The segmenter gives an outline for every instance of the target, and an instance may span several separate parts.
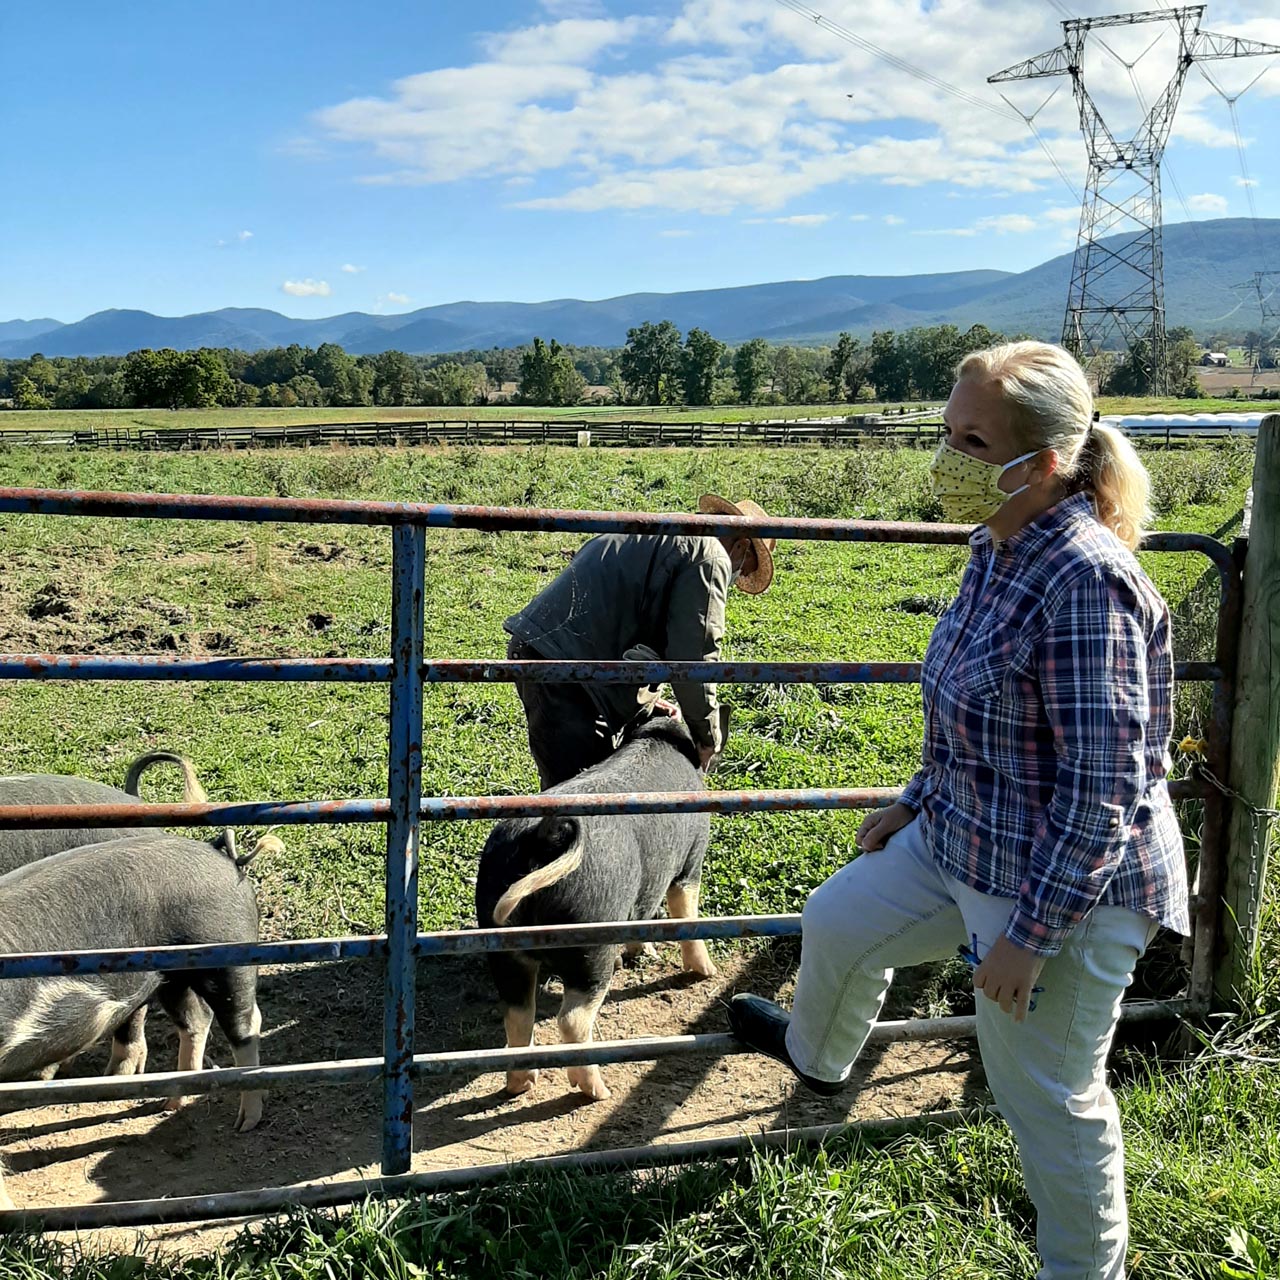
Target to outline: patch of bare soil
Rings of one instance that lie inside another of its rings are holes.
[[[614,1148],[947,1109],[967,1100],[987,1098],[973,1044],[956,1044],[902,1044],[869,1051],[855,1070],[855,1083],[837,1098],[819,1098],[798,1087],[784,1067],[761,1055],[691,1056],[603,1067],[613,1097],[595,1103],[570,1090],[562,1070],[544,1072],[531,1093],[509,1098],[497,1073],[444,1077],[417,1084],[414,1171],[518,1160],[579,1150]],[[8,1167],[7,1186],[19,1206],[194,1195],[278,1185],[376,1176],[380,1150],[381,1086],[299,1088],[270,1094],[262,1126],[243,1137],[231,1131],[237,1103],[234,1094],[209,1095],[172,1114],[154,1102],[67,1105],[16,1111],[0,1117],[0,1144]],[[381,1055],[381,970],[373,964],[265,968],[260,982],[264,1064]],[[724,953],[718,978],[700,981],[680,973],[675,946],[618,974],[596,1025],[598,1039],[727,1031],[725,1000],[738,989],[790,999],[794,947]],[[420,963],[417,1011],[418,1051],[501,1047],[504,1038],[484,960],[479,957],[445,958]],[[168,1250],[209,1251],[243,1224],[153,1228],[141,1237]],[[177,1039],[157,1008],[149,1019],[150,1068],[173,1070]],[[558,994],[540,994],[537,1043],[555,1043]],[[90,1248],[132,1248],[141,1233],[116,1229],[81,1237]],[[95,1050],[72,1065],[69,1074],[95,1075],[105,1064],[105,1050]],[[211,1048],[220,1066],[230,1057],[215,1031]]]
[[[1280,388],[1280,370],[1260,370],[1255,373],[1249,364],[1223,368],[1201,367],[1196,371],[1201,388],[1206,396],[1225,396],[1235,387],[1239,387],[1243,396],[1263,388]]]

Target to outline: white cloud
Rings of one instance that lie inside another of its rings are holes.
[[[849,220],[855,222],[864,222],[870,220],[870,215],[861,213],[857,213],[849,215]]]
[[[238,241],[245,242],[252,238],[254,233],[248,230],[241,230],[236,237]]]
[[[833,214],[821,213],[779,216],[771,218],[748,218],[743,221],[748,225],[755,225],[772,224],[805,227],[819,226],[831,220]]]
[[[407,76],[376,93],[330,105],[314,117],[326,142],[346,142],[369,166],[358,180],[373,185],[439,184],[482,179],[523,186],[537,176],[539,195],[515,206],[542,211],[661,210],[677,213],[769,215],[825,191],[865,183],[987,195],[1039,193],[1061,201],[1065,190],[1052,162],[1016,115],[1006,112],[985,77],[1061,40],[1057,17],[1042,4],[947,0],[908,5],[892,0],[836,0],[829,16],[990,105],[994,112],[889,69],[876,57],[771,0],[677,0],[670,10],[645,5],[639,15],[611,18],[595,0],[542,0],[540,19],[480,38],[477,60]],[[1045,84],[1003,86],[1021,110],[1035,115],[1037,133],[1059,166],[1072,175],[1080,171],[1081,145],[1072,94],[1061,91],[1047,104]],[[1173,137],[1183,143],[1216,147],[1235,145],[1214,90],[1197,76],[1186,83]],[[1104,60],[1085,72],[1106,119],[1124,132],[1126,107],[1140,118],[1130,81]],[[1129,32],[1117,28],[1107,41],[1131,62],[1148,102],[1159,92],[1177,49],[1128,47]],[[1243,10],[1259,11],[1273,0],[1238,0],[1232,32],[1248,28]],[[1010,215],[1003,232],[1028,231]],[[1266,39],[1261,18],[1252,38]]]
[[[411,299],[408,295],[401,293],[392,291],[380,296],[376,299],[376,305],[380,307],[384,305],[391,305],[402,306],[410,303]]]
[[[1035,219],[1023,214],[1006,214],[981,218],[976,225],[977,230],[993,230],[1000,234],[1011,233],[1024,233],[1036,230],[1038,225]]]
[[[1052,206],[1042,210],[1040,216],[1048,222],[1060,224],[1078,224],[1081,213],[1079,205],[1069,205],[1067,206]]]
[[[1242,187],[1255,187],[1259,185],[1258,180],[1251,177],[1247,178],[1243,176],[1236,176],[1233,180],[1236,185]]]
[[[1187,202],[1189,208],[1194,212],[1218,214],[1227,212],[1228,202],[1224,196],[1208,193],[1203,193],[1189,196]]]
[[[318,281],[308,278],[300,281],[285,280],[280,287],[283,292],[295,297],[310,297],[314,296],[325,297],[330,296],[332,291],[330,285],[322,280]]]
[[[242,230],[231,240],[220,238],[215,243],[215,247],[222,248],[231,247],[237,243],[242,244],[246,243],[253,238],[253,231]]]
[[[692,236],[692,231],[685,229],[666,229],[657,233],[664,238],[683,238]]]
[[[883,216],[882,220],[885,225],[893,226],[902,225],[906,220],[902,217],[895,214],[888,214]]]
[[[569,17],[547,24],[489,36],[481,43],[494,62],[535,66],[551,64],[585,64],[609,46],[627,43],[650,23],[638,17],[621,19]]]
[[[355,275],[365,270],[364,266],[360,266],[349,263],[344,263],[340,268],[343,273]]]
[[[913,230],[912,235],[937,236],[973,237],[981,234],[992,232],[1002,235],[1009,233],[1026,233],[1038,229],[1039,225],[1036,219],[1024,214],[1010,213],[1012,214],[993,215],[980,218],[970,227],[924,229]]]

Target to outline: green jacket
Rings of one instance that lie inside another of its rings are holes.
[[[720,540],[712,537],[609,534],[594,537],[577,552],[567,567],[524,609],[504,622],[505,629],[550,660],[618,660],[634,645],[647,645],[668,661],[719,661],[731,571],[730,559]],[[697,745],[721,748],[715,684],[673,682],[674,695]],[[638,687],[587,683],[585,687],[615,732],[636,714]]]

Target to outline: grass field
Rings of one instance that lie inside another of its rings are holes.
[[[555,420],[610,421],[659,419],[674,422],[742,422],[773,418],[786,419],[897,412],[901,403],[880,403],[692,408],[639,406],[578,406],[567,408],[501,405],[457,407],[265,408],[191,410],[36,410],[0,412],[0,430],[212,427],[301,425],[345,422]],[[1102,413],[1207,412],[1246,412],[1254,410],[1278,410],[1277,402],[1207,398],[1192,400],[1104,397],[1097,402]],[[940,400],[905,408],[936,407],[944,402]]]
[[[0,1276],[460,1276],[1018,1276],[1030,1273],[1029,1213],[1004,1126],[988,1121],[947,1134],[898,1139],[888,1148],[841,1141],[828,1150],[649,1177],[566,1179],[342,1215],[291,1220],[210,1257],[175,1264],[121,1258],[89,1263],[39,1239],[0,1244]],[[385,656],[388,646],[390,535],[360,528],[2,518],[0,650]],[[779,515],[909,519],[933,518],[921,452],[480,450],[473,449],[171,455],[0,452],[0,485],[371,498],[689,511],[702,491],[751,496]],[[351,797],[384,794],[387,694],[380,688],[152,683],[9,684],[0,689],[0,772],[71,771],[119,782],[126,760],[155,746],[187,751],[214,799]],[[1162,1076],[1135,1061],[1126,1090],[1138,1276],[1270,1275],[1280,1251],[1280,1073],[1268,1066],[1215,1060]],[[777,582],[765,597],[730,601],[727,658],[918,659],[965,563],[963,549],[789,543],[779,546]],[[717,787],[870,786],[905,782],[919,757],[918,688],[754,686],[733,691],[735,729]],[[428,535],[427,656],[497,657],[503,650],[502,622],[560,568],[576,537],[433,532]],[[702,898],[706,914],[798,910],[810,888],[852,856],[856,816],[814,812],[717,820]],[[375,828],[290,828],[284,855],[256,865],[268,938],[344,932],[381,919],[382,833]],[[517,702],[506,685],[428,688],[423,773],[425,794],[515,793],[536,788]],[[1248,444],[1150,457],[1159,526],[1228,536],[1237,525],[1253,457]],[[465,925],[471,918],[471,882],[486,823],[429,825],[424,834],[421,912],[425,928]],[[1145,555],[1146,566],[1175,609],[1180,657],[1205,656],[1204,561],[1192,556]],[[1180,690],[1177,736],[1202,729],[1202,694]],[[964,999],[963,973],[943,973],[930,1000]],[[1247,1235],[1265,1264],[1248,1263]],[[1263,988],[1261,1012],[1280,1007]]]

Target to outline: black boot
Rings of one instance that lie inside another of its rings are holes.
[[[801,1082],[811,1090],[823,1096],[833,1096],[844,1088],[847,1081],[833,1082],[812,1077],[801,1071],[792,1060],[786,1046],[785,1037],[790,1018],[778,1005],[754,994],[738,993],[731,998],[729,1009],[730,1030],[741,1041],[757,1051],[772,1057],[789,1067]]]

